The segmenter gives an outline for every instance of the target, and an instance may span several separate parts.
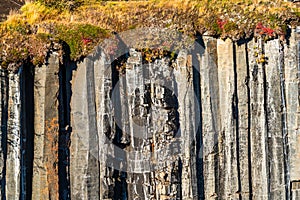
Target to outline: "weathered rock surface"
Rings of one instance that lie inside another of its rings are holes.
[[[6,186],[5,190],[7,199],[17,199],[20,194],[20,175],[21,171],[20,162],[20,155],[21,151],[20,144],[20,137],[21,133],[20,128],[21,128],[20,117],[21,110],[20,87],[20,73],[16,74],[9,74],[8,81],[9,86],[8,105],[8,110],[7,133],[7,147],[6,170]]]
[[[34,128],[35,126],[34,139],[34,148],[33,171],[33,178],[32,199],[59,199],[59,195],[58,160],[58,146],[59,128],[58,105],[59,83],[59,79],[58,75],[59,69],[59,61],[57,56],[54,53],[49,59],[49,65],[36,68],[35,75],[34,95],[35,107]]]
[[[286,108],[283,110],[286,121],[285,120],[284,139],[284,144],[288,147],[288,151],[284,151],[287,161],[288,169],[286,179],[291,182],[291,188],[288,188],[292,191],[291,193],[292,199],[300,199],[300,189],[299,185],[300,173],[300,162],[299,164],[300,148],[299,144],[300,138],[300,128],[299,130],[300,122],[300,108],[299,91],[300,91],[299,87],[300,56],[300,38],[299,34],[292,34],[290,41],[290,45],[284,45],[284,67],[283,71],[284,75],[285,93]],[[295,96],[292,94],[298,94]]]
[[[198,40],[203,47],[190,50],[181,50],[173,62],[170,57],[159,58],[150,63],[145,61],[140,51],[131,48],[123,57],[115,60],[104,54],[100,47],[96,49],[94,54],[87,57],[77,64],[69,61],[66,55],[62,64],[55,52],[50,55],[47,65],[40,67],[24,66],[16,73],[0,70],[0,120],[1,124],[0,163],[0,194],[3,199],[150,199],[292,199],[300,199],[300,104],[299,97],[300,45],[300,35],[293,30],[288,42],[256,40],[235,42],[217,39],[206,36]],[[121,71],[117,69],[122,62],[126,63]]]

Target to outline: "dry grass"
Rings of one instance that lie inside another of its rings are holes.
[[[204,33],[218,37],[224,38],[229,37],[234,40],[262,35],[267,38],[273,38],[279,35],[284,35],[288,24],[290,26],[299,25],[300,10],[294,4],[280,0],[273,1],[265,0],[176,0],[170,1],[166,0],[151,0],[147,1],[132,1],[128,2],[120,1],[85,1],[85,3],[74,11],[66,10],[60,10],[47,7],[38,3],[27,3],[22,8],[20,13],[15,13],[0,25],[0,32],[1,40],[4,41],[19,33],[26,41],[33,38],[38,34],[43,35],[44,42],[55,41],[64,41],[70,46],[71,52],[71,58],[75,60],[89,53],[94,46],[108,36],[112,31],[121,32],[130,29],[142,27],[155,27],[175,29],[190,36]],[[5,65],[12,61],[7,59],[12,50],[6,46],[0,44],[0,64]],[[27,49],[28,55],[32,60],[35,55]],[[33,52],[39,52],[37,49]],[[34,59],[39,61],[43,59]],[[86,39],[89,41],[87,45]],[[24,59],[23,55],[20,59]]]

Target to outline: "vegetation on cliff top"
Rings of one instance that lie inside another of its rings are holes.
[[[280,0],[273,1],[261,0],[176,0],[169,1],[165,0],[133,1],[105,1],[65,0],[61,1],[55,0],[40,0],[33,3],[26,3],[19,12],[10,15],[7,20],[0,24],[0,66],[5,67],[12,65],[16,65],[27,60],[37,64],[42,64],[45,60],[49,49],[56,48],[63,53],[59,44],[66,44],[70,49],[70,55],[71,59],[76,60],[90,53],[94,46],[102,41],[102,40],[111,36],[113,32],[120,32],[132,29],[144,27],[154,27],[175,29],[182,33],[192,36],[199,34],[206,34],[218,37],[225,38],[229,37],[234,40],[256,36],[262,36],[266,38],[285,37],[288,26],[294,26],[299,25],[300,12],[296,5],[291,3]]]

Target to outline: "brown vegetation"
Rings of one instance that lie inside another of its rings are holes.
[[[81,1],[70,8],[64,10],[59,6],[55,6],[39,3],[28,3],[22,7],[20,12],[9,17],[7,21],[3,22],[0,26],[0,64],[3,68],[12,64],[10,63],[20,63],[25,60],[29,60],[35,64],[42,64],[49,50],[55,46],[54,43],[65,43],[69,46],[71,59],[76,60],[83,56],[87,55],[93,48],[105,38],[109,37],[114,32],[119,32],[142,27],[155,27],[173,29],[190,36],[194,36],[198,34],[205,34],[223,38],[229,37],[234,40],[249,38],[255,36],[262,36],[268,39],[280,36],[284,38],[287,28],[299,25],[299,20],[300,12],[296,5],[280,0],[275,1],[257,0],[206,0],[202,1],[196,0],[174,0],[170,1],[164,0],[151,0],[149,1]],[[76,2],[78,1],[64,1],[64,3]]]

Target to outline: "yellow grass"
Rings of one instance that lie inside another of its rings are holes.
[[[276,37],[279,35],[284,35],[287,28],[287,24],[292,27],[299,24],[300,10],[292,3],[281,0],[270,1],[268,0],[170,0],[150,0],[148,1],[87,1],[81,6],[72,11],[68,10],[60,10],[47,7],[39,3],[35,3],[27,2],[21,9],[19,13],[14,13],[8,17],[8,20],[0,24],[0,40],[5,41],[9,41],[7,39],[21,34],[25,41],[36,37],[37,34],[42,36],[45,42],[49,42],[52,37],[55,41],[65,41],[71,48],[71,58],[75,60],[87,54],[95,45],[108,36],[113,31],[120,32],[141,27],[157,27],[175,29],[190,36],[204,33],[218,37],[226,38],[227,37],[237,40],[243,38],[253,37],[257,24],[261,24],[268,30],[273,30],[272,34],[266,34],[266,37]],[[5,65],[12,61],[8,59],[7,53],[16,52],[5,45],[0,45],[0,64]],[[92,43],[87,46],[81,41],[83,37],[91,37]],[[26,53],[25,47],[20,47]],[[1,54],[5,49],[6,55]],[[68,30],[60,27],[66,26]],[[36,55],[30,54],[31,58]],[[24,56],[19,58],[24,59]]]

